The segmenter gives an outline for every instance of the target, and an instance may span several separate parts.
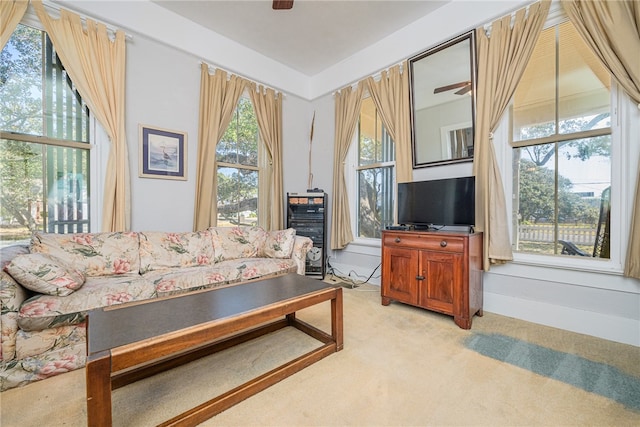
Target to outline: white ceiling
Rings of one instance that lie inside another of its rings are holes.
[[[346,1],[330,0],[295,0],[292,10],[272,10],[271,0],[153,0],[154,3],[277,61],[308,76],[313,76],[426,15],[450,1],[422,0],[350,0]]]

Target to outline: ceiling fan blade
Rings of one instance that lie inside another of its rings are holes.
[[[293,0],[273,0],[272,7],[275,10],[287,10],[292,9],[293,5]]]
[[[460,89],[454,93],[458,95],[463,95],[471,91],[471,85],[470,83],[468,84]]]
[[[435,94],[455,89],[462,88],[468,85],[470,85],[470,81],[464,81],[466,82],[461,82],[436,88],[434,90],[434,94]]]

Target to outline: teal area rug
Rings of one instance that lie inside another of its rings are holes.
[[[592,361],[576,355],[558,351],[510,337],[498,334],[485,334],[479,333],[471,336],[465,342],[466,347],[488,357],[526,369],[540,375],[555,379],[616,401],[629,408],[640,411],[640,379],[630,375],[610,365]]]

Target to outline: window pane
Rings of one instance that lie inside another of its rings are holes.
[[[385,167],[383,168],[375,168],[362,170],[358,172],[358,236],[369,238],[380,238],[382,229],[394,223],[393,210],[394,179],[393,174],[393,167]]]
[[[55,138],[81,142],[89,142],[89,114],[88,109],[76,89],[57,55],[49,38],[45,36],[44,77],[44,103],[45,135]]]
[[[233,117],[223,137],[216,147],[218,161],[251,166],[258,166],[258,140],[259,134],[257,121],[251,100],[242,96],[239,101]]]
[[[47,189],[46,202],[47,208],[46,231],[52,233],[66,233],[89,232],[89,192],[88,188],[89,151],[64,147],[46,146],[46,174],[45,179]]]
[[[394,143],[383,125],[372,98],[368,97],[362,101],[359,125],[359,160],[358,162],[359,166],[363,166],[391,161],[395,161]]]
[[[19,141],[0,140],[0,185],[2,189],[0,209],[0,235],[2,241],[27,241],[32,231],[43,231],[57,233],[88,232],[90,227],[89,214],[89,191],[88,170],[89,154],[88,150],[49,146]]]
[[[555,199],[556,195],[555,186],[555,144],[547,144],[545,145],[514,149],[514,193],[513,218],[516,223],[514,229],[519,231],[514,234],[515,242],[515,250],[526,252],[554,254],[554,247]]]
[[[525,140],[549,136],[555,134],[555,124],[556,62],[555,47],[556,41],[555,26],[541,32],[540,36],[524,73],[514,95],[513,108],[513,124],[514,128],[513,137],[515,141]]]
[[[257,208],[258,204],[258,171],[227,167],[219,167],[217,175],[218,182],[217,185],[218,192],[217,201],[217,207],[218,211],[217,222],[217,226],[246,225],[257,226],[258,214]]]
[[[610,127],[609,113],[610,109],[610,75],[590,49],[584,42],[570,21],[558,26],[558,64],[559,68],[558,81],[558,98],[559,132],[563,134],[592,129]]]
[[[0,96],[3,101],[0,107],[0,126],[3,130],[35,135],[44,135],[60,139],[82,142],[89,142],[89,112],[54,50],[50,39],[41,31],[19,24],[2,52],[0,71]]]
[[[43,135],[42,66],[42,32],[19,24],[3,49],[0,58],[0,100],[0,128],[5,131],[17,132],[34,135]]]
[[[44,212],[44,201],[43,192],[45,187],[42,164],[43,160],[42,145],[2,139],[0,143],[0,186],[1,192],[0,215],[0,236],[3,245],[21,241],[27,242],[32,231],[43,230]]]
[[[514,246],[516,251],[536,253],[593,256],[596,243],[606,237],[606,249],[596,254],[600,258],[609,258],[608,235],[610,226],[609,203],[611,169],[610,148],[610,135],[599,137],[514,149],[514,196],[513,215],[516,232]]]

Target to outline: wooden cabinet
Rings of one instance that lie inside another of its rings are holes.
[[[454,316],[454,322],[463,329],[470,329],[473,315],[482,315],[482,233],[395,231],[385,230],[382,237],[382,283],[381,288],[382,304],[387,305],[393,300]]]

